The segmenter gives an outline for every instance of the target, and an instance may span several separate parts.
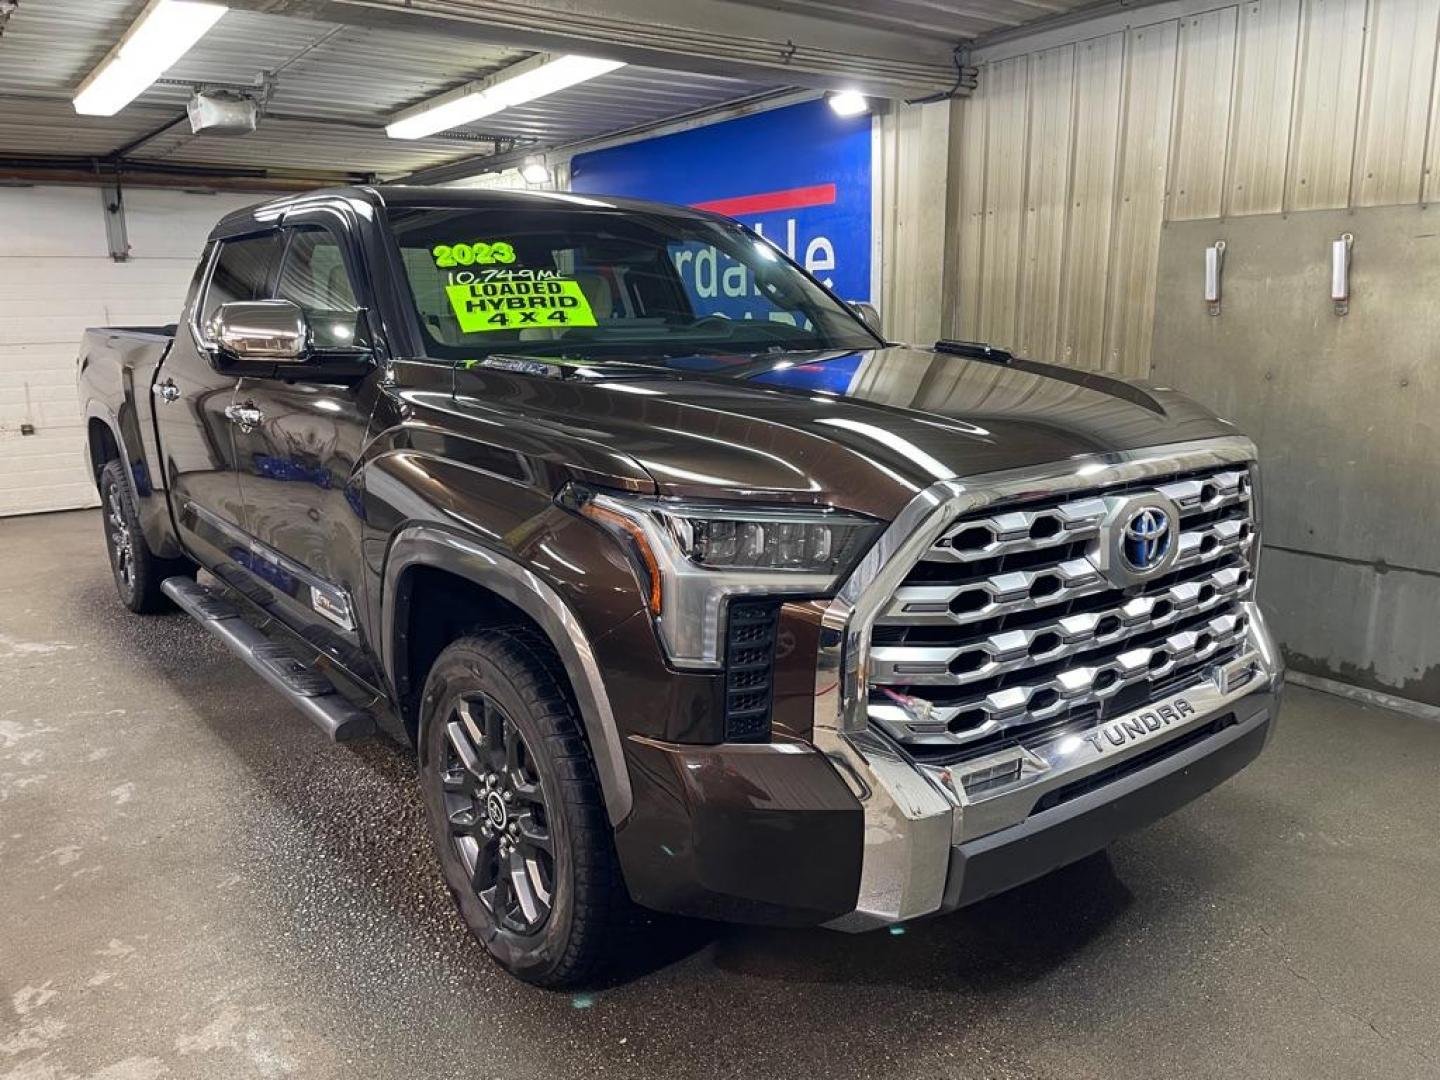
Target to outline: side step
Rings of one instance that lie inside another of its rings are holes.
[[[162,582],[162,591],[203,627],[219,639],[264,679],[288,698],[335,741],[350,741],[375,733],[375,724],[371,714],[353,703],[338,691],[330,680],[283,642],[274,641],[247,621],[236,606],[191,578],[177,575]]]

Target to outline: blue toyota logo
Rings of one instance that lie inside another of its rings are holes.
[[[1173,537],[1170,517],[1164,510],[1154,507],[1144,507],[1133,513],[1125,523],[1123,529],[1122,552],[1126,561],[1136,570],[1145,571],[1153,570],[1161,565],[1169,552]]]

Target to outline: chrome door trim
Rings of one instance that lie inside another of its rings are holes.
[[[349,592],[340,586],[330,582],[260,541],[242,529],[192,501],[186,501],[184,511],[206,522],[209,526],[249,552],[253,556],[263,560],[282,572],[294,578],[309,590],[309,605],[312,610],[343,631],[353,635],[357,629],[356,610]]]

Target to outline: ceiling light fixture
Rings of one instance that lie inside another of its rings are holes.
[[[830,107],[838,116],[845,117],[857,116],[868,111],[869,104],[866,98],[857,91],[850,90],[831,93],[827,98]]]
[[[487,79],[476,81],[399,114],[386,127],[387,136],[397,139],[418,139],[470,123],[508,108],[540,98],[623,67],[623,62],[573,55],[542,54],[502,70]]]
[[[525,160],[520,171],[522,177],[527,184],[538,185],[548,183],[551,178],[549,169],[540,157],[530,157]]]
[[[151,0],[123,37],[81,84],[73,99],[73,106],[78,114],[112,116],[132,101],[179,60],[229,10],[225,5],[194,0]]]

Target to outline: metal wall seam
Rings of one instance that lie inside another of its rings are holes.
[[[1175,125],[1171,143],[1166,221],[1218,217],[1221,211],[1230,145],[1229,134],[1234,87],[1237,8],[1227,7],[1180,20]]]
[[[1016,344],[1025,355],[1051,358],[1057,354],[1061,282],[1073,144],[1074,46],[1067,45],[1035,54],[1030,69],[1029,99],[1031,103],[1027,154],[1024,245],[1021,255]]]
[[[1102,364],[1114,213],[1114,196],[1119,154],[1125,56],[1125,34],[1117,33],[1076,44],[1072,171],[1066,229],[1066,256],[1061,288],[1058,360],[1075,366],[1096,369]]]
[[[979,313],[984,291],[983,284],[987,272],[982,259],[986,226],[985,204],[987,179],[986,138],[990,95],[983,80],[978,94],[953,106],[960,112],[960,130],[957,145],[958,162],[952,161],[960,176],[955,249],[957,294],[954,299],[953,326],[947,331],[953,336],[965,339],[979,339]]]
[[[1364,48],[1366,0],[1306,0],[1303,10],[1297,96],[1285,207],[1287,211],[1348,206]]]
[[[990,92],[987,96],[986,185],[983,267],[988,283],[982,294],[978,325],[980,340],[1015,343],[1017,289],[1024,224],[1026,137],[1028,125],[1028,55],[996,64],[989,72]]]
[[[1142,376],[1148,369],[1160,232],[1163,216],[1177,64],[1177,21],[1172,21],[1131,31],[1129,38],[1126,100],[1114,230],[1110,293],[1107,304],[1104,370]]]
[[[1284,205],[1285,181],[1295,94],[1301,8],[1301,0],[1252,0],[1239,6],[1239,26],[1227,176],[1221,215],[1237,215],[1280,212]]]

